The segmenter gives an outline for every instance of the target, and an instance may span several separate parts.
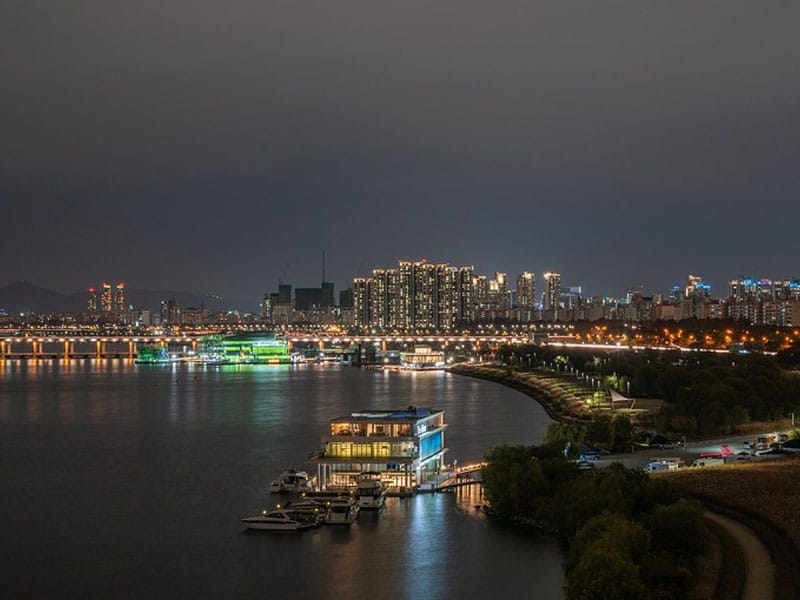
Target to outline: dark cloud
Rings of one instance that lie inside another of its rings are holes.
[[[698,271],[718,286],[737,274],[798,275],[794,226],[798,216],[800,133],[800,50],[795,31],[800,9],[792,3],[493,2],[383,3],[369,2],[4,2],[0,10],[0,102],[0,189],[5,227],[3,279],[27,279],[69,290],[106,278],[123,278],[140,287],[182,287],[256,298],[288,269],[289,279],[302,286],[318,283],[322,248],[327,249],[330,276],[340,287],[357,272],[415,257],[474,264],[481,271],[561,270],[565,283],[582,283],[590,293],[621,293],[627,284],[642,283],[657,291]]]

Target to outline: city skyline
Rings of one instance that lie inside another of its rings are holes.
[[[557,279],[554,289],[566,293],[577,290],[578,295],[587,298],[595,297],[624,299],[634,291],[646,296],[668,296],[676,290],[685,288],[688,279],[689,285],[700,284],[713,298],[723,298],[732,296],[730,287],[737,281],[741,286],[766,284],[770,285],[774,282],[799,282],[800,278],[794,274],[783,274],[767,276],[763,273],[740,273],[717,283],[710,283],[708,278],[688,272],[678,281],[662,283],[659,287],[653,288],[638,284],[632,284],[605,294],[596,293],[578,279],[552,271],[542,271],[524,270],[518,273],[505,270],[483,273],[474,268],[473,264],[456,265],[450,261],[430,261],[423,259],[399,260],[399,262],[423,262],[431,265],[444,264],[452,266],[469,267],[475,275],[486,277],[501,275],[509,280],[504,284],[509,291],[517,292],[521,285],[533,288],[533,303],[547,305],[548,275],[555,275]],[[0,282],[0,288],[19,283],[31,284],[44,290],[73,295],[86,292],[90,295],[96,295],[95,302],[96,310],[110,312],[103,307],[113,301],[118,312],[125,304],[125,289],[127,284],[114,278],[105,278],[117,282],[113,285],[104,280],[102,284],[93,284],[66,290],[57,290],[46,283],[23,280],[11,282]],[[203,294],[219,300],[227,299],[233,302],[262,303],[265,296],[283,287],[290,289],[292,294],[299,289],[303,295],[320,288],[299,285],[294,281],[280,279],[274,286],[267,285],[253,298],[235,298],[229,294],[217,294],[195,289],[182,290],[175,287],[160,290],[165,293],[192,294],[197,295],[199,304]],[[354,280],[369,278],[374,272],[386,270],[387,266],[365,269],[366,275],[355,277],[341,285],[336,282],[326,281],[324,273],[319,281],[329,287],[327,294],[334,298],[343,290],[352,290]],[[106,291],[107,299],[104,303],[102,296],[105,286],[113,286]],[[134,289],[151,291],[145,286],[135,285]],[[531,291],[523,291],[523,298],[527,298]],[[328,300],[325,305],[339,304]],[[523,301],[523,306],[527,306],[529,301]]]
[[[27,3],[12,3],[0,22],[4,49],[0,69],[5,86],[0,162],[5,283],[24,279],[70,292],[110,275],[146,288],[199,290],[239,298],[257,298],[281,279],[316,286],[320,252],[328,251],[328,278],[340,288],[372,264],[389,264],[400,255],[472,264],[478,272],[554,271],[602,296],[639,284],[651,290],[699,271],[717,288],[742,272],[774,277],[795,275],[800,125],[793,100],[800,96],[800,50],[793,25],[800,19],[800,6],[713,2],[680,7],[623,2],[612,5],[502,2],[490,8],[473,2],[380,6],[351,1],[316,6],[239,3],[202,8],[181,0],[172,3],[100,4],[80,1],[42,11]]]

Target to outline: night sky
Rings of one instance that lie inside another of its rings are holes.
[[[627,285],[641,284],[657,293],[697,272],[722,293],[729,278],[741,275],[777,277],[800,275],[797,231],[800,209],[800,2],[492,1],[383,2],[363,1],[144,2],[3,0],[0,11],[0,285],[23,279],[67,293],[111,279],[139,288],[200,291],[256,301],[282,278],[297,286],[320,285],[322,250],[328,254],[328,277],[339,289],[355,276],[406,258],[474,265],[479,273],[560,270],[564,285],[583,285],[585,293],[623,295]]]

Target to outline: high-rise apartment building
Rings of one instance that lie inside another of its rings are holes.
[[[688,283],[684,291],[684,297],[689,298],[694,295],[699,294],[709,298],[712,287],[706,283],[704,283],[701,276],[693,275],[689,274],[688,277]]]
[[[102,312],[107,313],[111,313],[113,310],[113,304],[112,285],[106,282],[102,282],[101,304],[101,308]]]
[[[474,279],[473,270],[473,266],[463,266],[457,267],[456,280],[456,302],[457,306],[456,317],[456,325],[468,323],[474,321],[475,313],[475,305],[473,281]]]
[[[369,295],[369,280],[366,278],[355,278],[353,281],[353,322],[356,327],[366,327],[370,326]]]
[[[123,316],[126,312],[126,306],[125,285],[122,281],[116,285],[114,291],[113,308],[113,312],[118,316]]]
[[[489,308],[500,310],[505,310],[509,308],[510,304],[510,296],[506,273],[502,273],[496,272],[493,279],[489,280],[488,285],[488,294],[487,303]]]
[[[555,312],[559,307],[561,292],[561,277],[560,273],[548,272],[544,274],[544,283],[545,287],[544,292],[544,310],[548,312]]]
[[[481,274],[479,275],[474,275],[472,280],[473,294],[474,305],[479,308],[488,308],[488,289],[489,289],[487,276]]]
[[[97,290],[94,288],[88,288],[87,307],[87,311],[90,313],[96,313],[98,308],[98,299]]]
[[[272,294],[268,292],[263,295],[261,306],[261,314],[260,314],[262,322],[270,323],[272,318]]]
[[[374,269],[371,278],[354,278],[353,299],[355,324],[364,327],[407,329],[453,329],[458,323],[472,321],[474,312],[472,267],[454,267],[446,263],[429,263],[425,260],[417,261],[398,261],[398,269]]]
[[[530,309],[534,308],[536,304],[535,289],[535,273],[524,272],[517,277],[516,286],[516,304],[519,308]]]

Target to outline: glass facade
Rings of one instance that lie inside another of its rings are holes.
[[[446,427],[443,411],[410,406],[407,410],[358,412],[330,422],[329,436],[325,441],[321,452],[311,459],[318,464],[318,479],[323,489],[352,488],[359,474],[365,472],[379,473],[383,482],[402,493],[407,492],[426,482],[440,471],[446,449],[444,445],[444,434]]]
[[[443,449],[443,443],[444,433],[442,430],[420,440],[420,455],[423,460],[428,457],[439,452]]]
[[[386,441],[374,442],[365,442],[336,441],[332,442],[328,442],[325,447],[325,457],[358,458],[370,459],[375,458],[413,458],[416,454],[416,447],[414,441],[390,442]]]

